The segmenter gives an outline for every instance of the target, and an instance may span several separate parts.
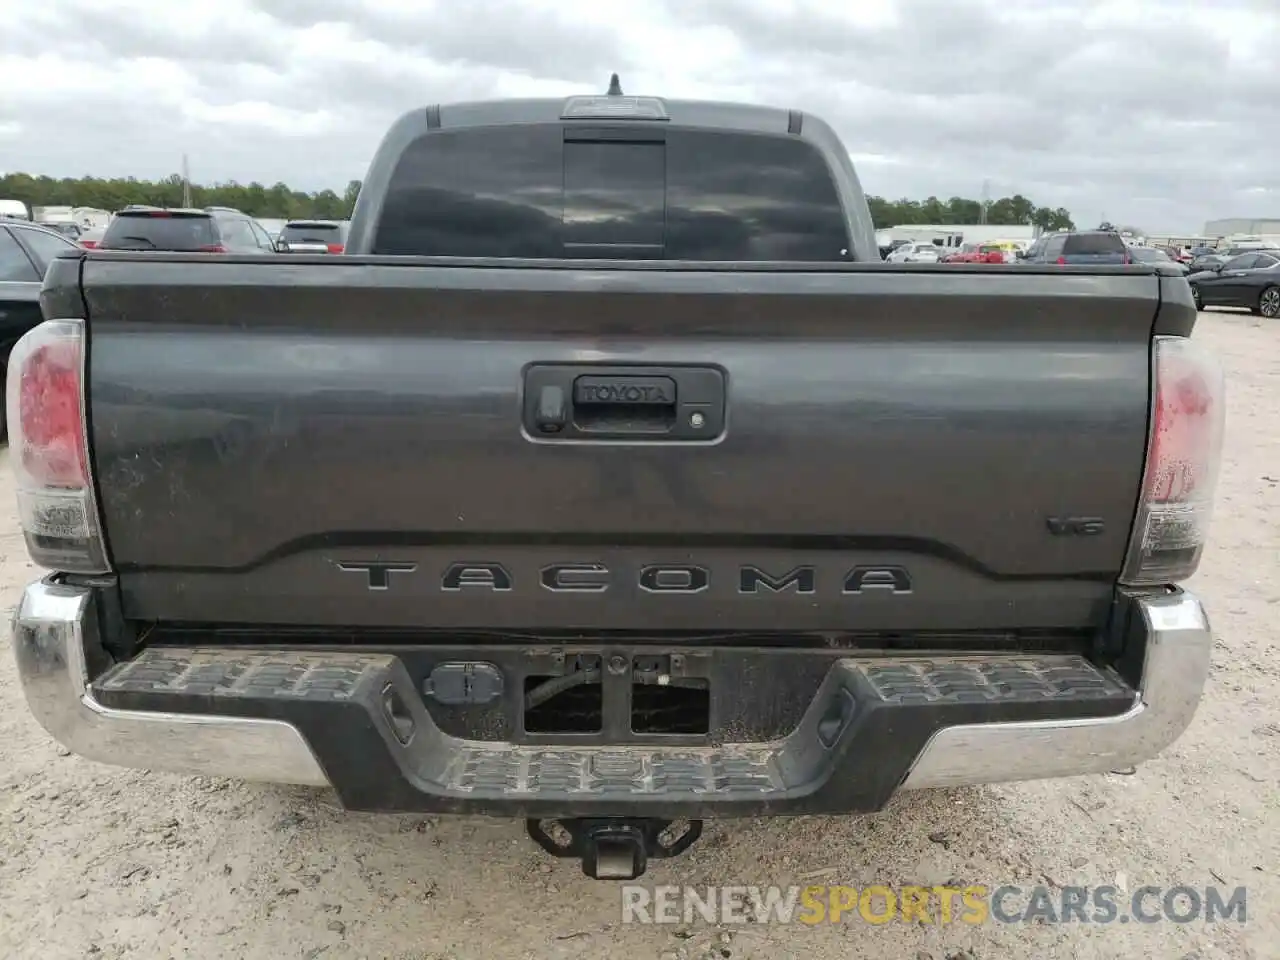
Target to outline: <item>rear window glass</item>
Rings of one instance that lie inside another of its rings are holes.
[[[16,234],[27,246],[32,253],[41,272],[46,269],[50,260],[67,251],[78,249],[78,245],[70,240],[34,229],[17,229]]]
[[[106,231],[99,245],[104,248],[139,250],[194,251],[205,246],[217,244],[218,240],[212,218],[208,216],[180,215],[160,216],[123,212],[117,214]]]
[[[13,238],[8,230],[0,224],[0,282],[18,281],[33,282],[40,280],[40,275],[26,253]]]
[[[303,243],[310,242],[330,244],[342,242],[342,230],[339,224],[323,223],[290,223],[283,228],[280,234],[280,239],[292,243]]]
[[[698,130],[664,129],[663,140],[619,140],[617,131],[573,128],[568,141],[563,126],[556,124],[450,131],[428,135],[408,148],[393,175],[373,251],[380,254],[488,257],[574,257],[627,259],[832,261],[847,259],[848,233],[833,179],[820,153],[809,142],[789,137]]]
[[[1097,234],[1071,234],[1067,236],[1064,248],[1064,254],[1085,255],[1125,254],[1128,249],[1119,235],[1100,233]]]

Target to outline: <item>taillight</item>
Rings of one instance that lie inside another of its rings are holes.
[[[98,245],[98,240],[81,240],[80,243],[81,246],[88,249],[95,249]]]
[[[227,251],[223,245],[219,244],[214,244],[212,245],[204,245],[197,248],[198,252],[217,253],[226,253]]]
[[[59,571],[77,573],[104,573],[110,570],[101,533],[89,465],[83,403],[84,351],[84,325],[82,320],[68,319],[42,322],[18,340],[10,354],[7,373],[6,404],[11,462],[16,480],[19,514],[29,554],[36,564]]]
[[[342,254],[344,251],[344,244],[337,244],[331,243],[326,246],[329,254]]]
[[[1153,394],[1149,440],[1140,502],[1121,583],[1138,586],[1162,585],[1186,579],[1196,571],[1206,540],[1219,470],[1225,422],[1225,380],[1217,363],[1207,352],[1186,338],[1157,336],[1153,345]]]
[[[1123,260],[1123,264],[1128,265],[1133,262],[1129,254],[1125,253]]]
[[[1067,261],[1064,256],[1057,257],[1056,263],[1059,265],[1066,265]]]

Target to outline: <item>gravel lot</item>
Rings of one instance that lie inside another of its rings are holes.
[[[1130,774],[907,796],[868,819],[808,818],[713,825],[690,855],[651,868],[646,883],[708,884],[817,882],[1038,884],[1248,886],[1248,923],[1007,925],[869,925],[856,919],[836,926],[621,926],[618,887],[585,880],[575,862],[544,859],[514,821],[345,815],[328,793],[122,771],[64,755],[28,715],[9,655],[0,656],[0,957],[467,958],[807,958],[895,957],[962,960],[1014,957],[1280,958],[1280,658],[1271,620],[1280,610],[1280,328],[1243,313],[1205,314],[1197,334],[1223,356],[1230,378],[1227,454],[1211,548],[1193,587],[1206,598],[1219,638],[1208,696],[1190,730],[1166,755]],[[33,576],[14,519],[7,461],[0,466],[0,581],[10,604]]]

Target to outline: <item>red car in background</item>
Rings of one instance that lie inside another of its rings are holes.
[[[1000,246],[992,244],[965,244],[958,253],[951,254],[943,258],[943,263],[990,263],[999,264],[1007,262],[1005,250]]]

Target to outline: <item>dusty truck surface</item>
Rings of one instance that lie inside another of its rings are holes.
[[[850,157],[824,122],[798,111],[620,96],[443,105],[405,115],[386,136],[365,179],[343,255],[275,257],[83,251],[55,260],[43,284],[43,322],[16,347],[7,382],[13,453],[27,548],[49,574],[27,588],[14,617],[13,643],[29,708],[52,736],[80,756],[124,766],[331,787],[349,810],[517,815],[549,854],[580,858],[589,876],[629,878],[696,841],[703,818],[874,811],[900,790],[1104,772],[1151,759],[1191,721],[1207,675],[1212,639],[1202,604],[1178,585],[1196,569],[1206,535],[1222,440],[1223,379],[1190,338],[1197,314],[1185,279],[1159,265],[1046,267],[883,264]]]

